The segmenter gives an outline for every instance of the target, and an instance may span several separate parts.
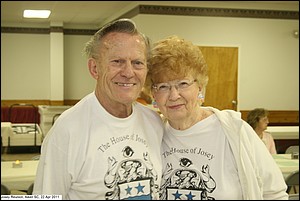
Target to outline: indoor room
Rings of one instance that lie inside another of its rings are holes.
[[[175,35],[193,43],[201,52],[207,64],[208,84],[202,89],[200,107],[213,107],[219,110],[232,110],[237,112],[246,125],[249,121],[249,117],[254,109],[263,109],[267,112],[258,118],[264,117],[266,126],[263,132],[267,132],[272,140],[275,151],[270,154],[279,168],[282,179],[288,187],[286,191],[292,200],[295,194],[299,200],[299,1],[120,1],[1,1],[1,184],[6,189],[1,189],[1,195],[32,195],[39,162],[49,159],[41,156],[41,149],[45,139],[54,125],[65,131],[65,121],[61,121],[71,109],[95,91],[95,87],[101,87],[98,83],[98,72],[93,71],[92,63],[84,54],[85,46],[94,34],[108,23],[124,18],[132,20],[140,32],[146,35],[152,44],[167,37]],[[123,153],[124,160],[131,158],[133,154],[142,153],[143,149],[135,152],[129,148],[133,139],[148,150],[151,143],[137,134],[134,138],[125,134],[128,128],[119,126],[124,135],[98,143],[98,151],[106,156],[105,162],[100,168],[112,177],[118,174],[110,171],[123,167],[129,169],[130,164],[120,163],[123,159],[110,156],[108,152],[120,144],[129,145]],[[130,198],[115,189],[125,189],[122,182],[115,184],[120,177],[110,181],[105,177],[101,183],[106,185],[106,199]],[[158,114],[164,119],[163,111],[158,108],[155,98],[141,92],[135,101]],[[90,151],[87,144],[86,148],[71,156],[77,162],[81,161],[82,169],[87,164],[94,168],[96,164],[83,160]],[[25,10],[49,11],[47,18],[35,17],[31,18],[23,16]],[[92,121],[89,117],[82,117],[80,122],[70,125],[70,129],[89,127],[83,122]],[[168,87],[170,94],[175,88],[180,92],[180,84],[160,83],[162,87]],[[213,198],[218,198],[215,187],[204,192]],[[182,170],[195,165],[186,161],[179,163]],[[78,139],[68,147],[80,146],[80,142],[86,143],[84,139]],[[72,190],[82,187],[83,191],[89,191],[83,183],[79,183]],[[145,167],[156,166],[156,159],[150,162]],[[154,198],[154,190],[150,188],[148,197]],[[96,109],[86,109],[86,112],[96,113]],[[176,192],[168,191],[168,197]],[[144,158],[133,161],[141,161],[148,161]],[[74,192],[67,197],[71,200]],[[124,84],[125,91],[130,86]],[[241,151],[243,146],[235,150]],[[233,153],[235,148],[230,145]]]

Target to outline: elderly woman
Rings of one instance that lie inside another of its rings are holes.
[[[199,48],[191,43],[176,36],[171,36],[154,44],[152,51],[152,56],[149,61],[150,68],[147,77],[145,88],[152,96],[165,120],[165,128],[162,146],[163,170],[162,188],[160,194],[161,198],[170,200],[183,199],[205,200],[209,199],[224,200],[229,199],[233,200],[250,199],[254,200],[265,199],[272,200],[289,198],[285,192],[287,188],[281,172],[274,160],[249,124],[242,120],[240,113],[229,110],[221,111],[212,107],[202,107],[198,100],[208,81],[207,65]]]
[[[247,121],[254,130],[256,133],[264,143],[271,154],[277,154],[275,143],[271,133],[267,132],[266,130],[269,123],[268,117],[269,111],[263,108],[255,108],[248,113],[247,117]]]

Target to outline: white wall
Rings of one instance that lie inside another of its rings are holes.
[[[50,37],[46,34],[1,34],[1,99],[16,100],[21,99],[25,100],[30,99],[32,100],[37,99],[49,100],[50,96]]]
[[[170,35],[176,34],[199,45],[239,47],[238,92],[238,110],[249,110],[255,107],[264,107],[270,110],[299,110],[299,39],[293,37],[292,31],[299,28],[299,20],[284,20],[268,19],[205,17],[158,15],[139,15],[133,18],[140,29],[154,41],[158,40]],[[1,99],[5,100],[20,99],[49,99],[49,53],[49,34],[19,34],[1,33]],[[79,99],[94,90],[95,82],[89,74],[86,64],[86,60],[82,53],[83,46],[91,36],[64,35],[64,99]]]
[[[86,57],[82,53],[85,43],[92,37],[90,36],[83,35],[78,36],[70,35],[66,35],[64,38],[64,58],[65,56],[64,64],[65,68],[64,69],[64,99],[80,99],[90,92],[94,90],[96,82],[90,75],[88,70]]]
[[[21,34],[1,33],[1,99],[4,100],[50,100],[50,36],[46,34]],[[65,35],[64,40],[64,99],[79,99],[88,93],[93,91],[95,86],[95,81],[89,74],[85,57],[81,54],[85,43],[89,40],[91,36],[83,36]]]

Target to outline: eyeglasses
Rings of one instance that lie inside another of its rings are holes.
[[[173,85],[178,91],[182,91],[184,90],[190,86],[195,82],[198,80],[180,80],[178,81],[174,84],[166,83],[159,83],[152,86],[152,87],[155,91],[156,92],[162,93],[166,93],[170,91]]]

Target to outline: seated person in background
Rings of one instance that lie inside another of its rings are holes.
[[[277,154],[276,148],[274,140],[272,136],[269,132],[265,131],[267,128],[269,122],[268,117],[269,112],[265,109],[261,108],[257,108],[255,109],[250,111],[247,116],[247,121],[255,131],[257,134],[262,140],[271,154]]]

